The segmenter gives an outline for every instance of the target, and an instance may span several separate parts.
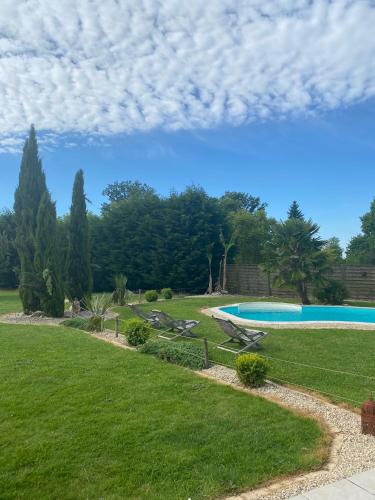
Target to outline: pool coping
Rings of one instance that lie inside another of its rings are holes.
[[[320,321],[288,322],[277,322],[265,321],[249,320],[237,317],[231,314],[222,311],[221,308],[226,307],[237,306],[241,303],[233,303],[231,304],[223,305],[219,307],[214,307],[202,309],[201,312],[209,316],[215,316],[224,319],[230,320],[234,323],[244,326],[263,327],[279,329],[345,329],[368,330],[375,330],[375,323],[348,322]],[[357,306],[349,306],[353,308]]]

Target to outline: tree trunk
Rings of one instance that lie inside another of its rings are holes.
[[[306,284],[303,282],[301,282],[297,290],[300,297],[303,305],[309,305],[310,303],[310,301],[308,297],[307,288]]]
[[[227,273],[227,251],[225,250],[223,258],[223,285],[222,287],[224,291],[226,291]]]
[[[212,270],[212,258],[208,258],[209,265],[208,263],[209,271],[209,278],[208,291],[207,289],[208,294],[212,294],[213,290]]]

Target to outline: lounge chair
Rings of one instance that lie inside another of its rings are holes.
[[[129,304],[130,309],[134,312],[133,313],[142,319],[147,322],[154,328],[159,328],[162,326],[156,316],[153,312],[149,313],[148,313],[141,308],[137,306],[134,304]]]
[[[251,330],[240,326],[236,324],[229,320],[219,318],[213,316],[213,319],[218,323],[222,330],[226,333],[229,338],[217,346],[220,349],[225,350],[230,352],[239,353],[246,351],[252,348],[258,349],[261,348],[260,343],[268,334],[265,332],[257,330]],[[224,347],[225,344],[237,342],[241,348],[239,350],[231,349]]]
[[[152,312],[160,323],[163,326],[168,330],[166,331],[171,333],[178,332],[171,337],[162,335],[157,335],[160,337],[169,340],[173,340],[181,336],[186,337],[196,337],[196,335],[190,330],[199,324],[199,321],[193,320],[187,320],[175,319],[166,313],[158,310],[153,310]]]

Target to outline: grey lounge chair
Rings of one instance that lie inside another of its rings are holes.
[[[162,325],[153,312],[149,313],[148,313],[134,304],[129,304],[130,309],[132,310],[134,314],[141,318],[145,321],[149,323],[153,328],[160,328]]]
[[[191,330],[200,323],[196,320],[187,320],[175,319],[166,313],[158,310],[153,310],[152,312],[160,323],[163,326],[168,330],[166,331],[172,333],[174,332],[178,332],[171,337],[166,336],[162,335],[157,335],[160,337],[169,340],[173,340],[181,336],[186,337],[197,337]]]
[[[229,338],[217,346],[220,349],[235,353],[237,354],[248,350],[252,348],[258,349],[261,348],[260,343],[268,334],[265,332],[257,330],[251,330],[237,325],[231,321],[212,316],[214,320],[218,323],[222,330],[226,333]],[[233,343],[237,342],[241,348],[238,350],[226,348],[223,346],[228,343]]]

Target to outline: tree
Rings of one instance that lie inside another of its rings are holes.
[[[288,211],[287,215],[288,219],[295,219],[304,220],[304,216],[301,210],[297,201],[293,201],[288,210]]]
[[[207,249],[208,271],[209,275],[207,292],[208,294],[212,294],[213,290],[213,282],[212,269],[212,265],[213,253],[214,243],[210,243],[207,247]]]
[[[16,230],[15,217],[13,212],[5,210],[0,215],[0,288],[16,288],[18,284],[18,271],[19,263],[18,256],[15,244]]]
[[[21,163],[19,178],[19,183],[15,193],[15,198],[14,207],[16,223],[16,246],[19,257],[20,269],[20,281],[19,292],[25,314],[40,309],[40,291],[37,287],[40,282],[35,267],[35,237],[37,222],[37,215],[41,199],[46,190],[45,176],[42,167],[41,161],[38,154],[38,148],[35,129],[31,126],[29,136],[25,143]]]
[[[261,202],[260,197],[255,197],[247,193],[243,192],[230,191],[226,191],[223,196],[219,198],[219,202],[225,213],[234,212],[239,210],[243,210],[249,213],[254,213],[259,210],[265,210],[268,204]]]
[[[336,237],[332,237],[326,241],[326,243],[323,248],[323,250],[327,257],[328,261],[332,264],[342,264],[343,262],[343,251],[340,245],[340,240]]]
[[[274,227],[273,237],[270,243],[272,251],[272,256],[269,255],[268,270],[276,273],[275,284],[281,286],[294,287],[300,297],[303,304],[309,304],[308,289],[309,284],[317,285],[324,282],[326,273],[329,271],[329,265],[326,256],[322,250],[325,243],[318,235],[319,230],[319,226],[310,220],[307,221],[296,218],[290,218]]]
[[[222,288],[225,292],[226,291],[227,279],[227,263],[229,251],[230,251],[233,246],[234,248],[235,242],[235,236],[232,232],[232,234],[227,241],[222,230],[221,229],[219,238],[224,251],[223,258],[223,262],[222,266],[223,266],[222,272],[223,276],[222,281]]]
[[[138,181],[127,181],[119,182],[117,181],[112,184],[110,184],[103,190],[102,195],[108,197],[110,202],[114,202],[124,200],[129,198],[133,196],[139,196],[141,197],[147,194],[155,194],[155,190],[151,187],[146,184],[142,183]]]
[[[229,224],[233,233],[235,236],[236,250],[234,258],[234,262],[238,264],[259,264],[264,262],[264,247],[271,237],[272,226],[277,222],[267,217],[265,210],[259,210],[254,213],[250,213],[244,210],[240,210],[232,213],[229,217]]]
[[[346,255],[348,264],[357,265],[375,265],[375,198],[370,205],[370,210],[361,217],[361,225],[362,233],[352,238],[349,243]]]
[[[60,267],[56,242],[56,212],[55,205],[51,200],[50,195],[47,190],[43,195],[38,210],[35,243],[35,267],[39,282],[38,287],[41,309],[47,316],[56,317],[60,317],[64,315],[64,291]]]
[[[69,240],[67,258],[67,267],[66,271],[67,287],[67,294],[72,301],[75,297],[81,300],[87,295],[90,295],[92,287],[92,277],[90,263],[89,231],[88,224],[86,206],[86,199],[84,191],[84,175],[82,170],[79,170],[75,177],[73,188],[72,203],[70,211],[69,228],[68,234]]]

